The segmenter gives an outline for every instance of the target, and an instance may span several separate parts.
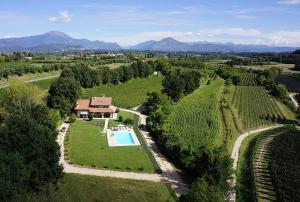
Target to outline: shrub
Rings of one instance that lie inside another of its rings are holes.
[[[119,116],[118,120],[119,122],[123,122],[123,117],[121,116]]]
[[[75,114],[71,114],[69,117],[67,122],[70,123],[74,123],[76,119],[76,115]]]
[[[92,121],[94,117],[93,118],[93,114],[89,113],[88,115],[89,121]]]
[[[125,120],[124,123],[124,124],[128,125],[132,125],[133,124],[133,120],[129,118]]]

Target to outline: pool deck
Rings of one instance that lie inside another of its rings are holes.
[[[124,146],[135,146],[140,145],[140,143],[133,129],[131,128],[127,129],[129,130],[120,130],[114,131],[110,129],[107,129],[106,133],[107,135],[107,140],[109,147]],[[115,142],[114,133],[115,132],[126,132],[124,131],[129,132],[130,132],[132,137],[134,141],[134,143],[132,144],[118,144]]]

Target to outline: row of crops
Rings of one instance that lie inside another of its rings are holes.
[[[194,148],[199,147],[199,145],[208,144],[214,144],[220,133],[221,127],[221,116],[219,106],[219,101],[223,84],[223,80],[217,79],[209,85],[200,88],[195,91],[191,94],[185,97],[175,106],[170,115],[168,125],[175,136],[179,144],[185,145]]]
[[[238,111],[239,115],[242,119],[243,124],[245,129],[250,129],[259,127],[272,124],[272,123],[280,121],[284,119],[284,116],[278,107],[276,103],[270,96],[263,87],[241,86],[236,86],[233,97],[231,103]]]
[[[300,200],[300,132],[292,128],[286,128],[286,131],[274,137],[270,149],[270,155],[271,157],[269,166],[271,173],[272,179],[279,201],[286,201],[295,202]]]
[[[257,74],[253,73],[241,73],[239,74],[240,78],[240,82],[239,85],[244,86],[257,86]]]
[[[300,92],[300,79],[293,76],[283,74],[281,75],[277,78],[277,81],[287,86],[288,91],[293,92]]]

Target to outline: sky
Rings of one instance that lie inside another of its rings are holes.
[[[225,43],[230,42],[244,44],[261,44],[281,46],[300,46],[300,0],[204,0],[153,0],[149,1],[135,0],[83,0],[2,0],[0,8],[0,38],[20,37],[41,34],[53,30],[62,31],[75,38],[84,38],[92,40],[99,40],[119,43],[124,46],[130,46],[148,40],[159,40],[166,37],[172,37],[178,40],[187,42],[198,41],[220,42]]]

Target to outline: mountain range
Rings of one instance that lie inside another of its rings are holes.
[[[84,50],[88,49],[103,50],[117,50],[122,49],[117,43],[113,43],[100,41],[92,41],[85,39],[75,39],[64,33],[59,31],[51,31],[41,35],[30,36],[26,37],[14,38],[0,39],[0,51],[33,51],[37,52],[52,51],[65,51]]]
[[[75,39],[64,33],[59,31],[51,31],[44,34],[32,36],[16,38],[12,38],[0,39],[0,52],[22,51],[43,52],[52,52],[56,51],[59,52],[68,51],[91,50],[107,50],[109,51],[126,49],[116,43],[100,41],[93,41],[85,39]],[[222,52],[226,53],[231,52],[289,52],[294,51],[299,48],[293,47],[282,47],[262,45],[249,45],[229,43],[215,43],[203,41],[195,42],[181,42],[169,37],[157,41],[151,40],[126,48],[131,50],[150,51],[155,51],[176,52],[180,51],[189,52]]]

